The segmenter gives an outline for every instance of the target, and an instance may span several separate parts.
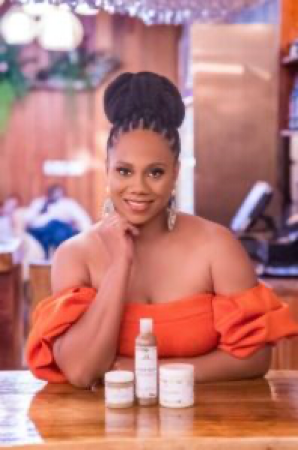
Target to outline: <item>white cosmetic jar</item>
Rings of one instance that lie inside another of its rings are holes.
[[[105,374],[105,403],[108,408],[128,408],[134,405],[134,373],[129,371],[112,371]]]
[[[193,365],[187,364],[180,364],[167,364],[160,366],[159,375],[159,401],[161,406],[171,408],[185,408],[194,405],[194,369]]]

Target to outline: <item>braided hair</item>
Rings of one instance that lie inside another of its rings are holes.
[[[126,72],[118,76],[106,89],[104,95],[104,111],[112,126],[107,144],[108,151],[114,145],[121,134],[136,129],[147,129],[161,134],[169,143],[170,147],[178,159],[180,151],[180,140],[178,129],[183,121],[185,113],[185,108],[180,93],[174,84],[165,77],[152,72],[146,72],[132,73]]]

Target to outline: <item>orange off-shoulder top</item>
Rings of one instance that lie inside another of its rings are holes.
[[[237,295],[226,296],[211,294],[200,294],[167,303],[153,304],[127,303],[124,310],[119,338],[118,355],[133,357],[135,339],[139,332],[139,320],[143,317],[153,318],[158,347],[159,358],[176,357],[193,357],[205,354],[217,348],[221,349],[238,358],[248,357],[267,343],[274,344],[281,338],[298,335],[298,324],[291,318],[288,305],[279,300],[272,290],[262,283]],[[36,377],[52,382],[63,382],[67,380],[56,364],[53,355],[53,342],[82,316],[96,295],[96,289],[84,287],[75,287],[43,300],[34,311],[31,332],[28,339],[26,352],[29,368]]]

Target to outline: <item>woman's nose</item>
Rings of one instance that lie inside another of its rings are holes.
[[[148,187],[144,176],[140,175],[136,175],[130,180],[132,181],[131,188],[133,192],[141,192],[139,193],[146,192],[148,189]]]

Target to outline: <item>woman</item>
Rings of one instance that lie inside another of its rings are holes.
[[[27,349],[29,366],[36,376],[52,381],[68,381],[79,387],[89,387],[113,367],[133,370],[133,357],[134,343],[141,317],[152,317],[154,321],[160,360],[189,362],[194,365],[196,381],[241,379],[260,376],[266,373],[270,364],[271,344],[281,337],[298,334],[298,326],[289,317],[287,307],[281,303],[267,287],[257,283],[253,268],[243,249],[226,228],[201,218],[175,212],[173,201],[174,191],[179,169],[180,140],[177,130],[184,118],[184,106],[179,92],[169,80],[154,73],[143,72],[135,74],[124,73],[109,85],[104,96],[105,113],[113,126],[108,140],[107,167],[109,196],[103,220],[90,230],[67,241],[55,253],[52,270],[52,286],[54,295],[40,304],[36,311]]]

